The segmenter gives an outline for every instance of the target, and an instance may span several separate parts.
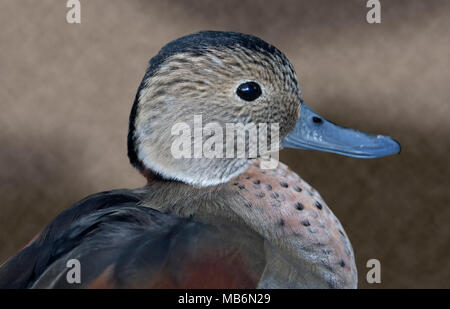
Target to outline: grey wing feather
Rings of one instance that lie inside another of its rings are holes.
[[[147,269],[147,276],[157,271],[163,262],[169,248],[168,238],[176,234],[195,233],[201,228],[199,224],[158,212],[150,208],[139,205],[142,196],[130,190],[116,190],[96,194],[85,199],[74,205],[62,213],[30,244],[7,261],[0,269],[0,288],[48,288],[75,287],[66,281],[67,261],[71,259],[79,259],[82,270],[81,274],[82,280],[80,287],[85,287],[103,272],[108,266],[113,265],[118,275],[114,278],[116,286],[125,285],[128,278],[133,278],[133,272],[141,271],[143,267]]]

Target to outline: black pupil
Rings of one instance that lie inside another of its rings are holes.
[[[258,98],[261,94],[261,89],[259,85],[257,83],[253,82],[247,82],[240,85],[237,90],[237,95],[241,98],[246,101],[252,101]]]

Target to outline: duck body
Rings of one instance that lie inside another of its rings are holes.
[[[151,60],[137,93],[130,115],[128,142],[128,155],[131,163],[147,180],[147,186],[133,190],[116,190],[96,194],[86,198],[60,214],[30,243],[0,267],[0,288],[314,288],[357,288],[357,274],[352,246],[340,223],[316,190],[280,162],[268,169],[265,154],[286,147],[325,151],[361,158],[374,158],[397,153],[401,150],[398,143],[386,136],[368,134],[338,126],[326,120],[305,105],[295,71],[285,55],[273,46],[253,36],[233,32],[205,31],[183,37],[169,43]],[[220,138],[213,148],[219,156],[195,156],[195,139],[188,135],[187,144],[194,143],[194,156],[176,156],[173,151],[176,140],[173,126],[182,123],[189,127],[199,114],[205,123],[217,125],[220,130],[201,136],[201,141],[215,135],[229,124],[276,124],[278,129],[267,134],[264,139],[243,138],[244,151],[268,141],[272,148],[264,152],[259,149],[256,156],[228,156],[229,149],[233,155],[239,152],[235,145]],[[81,277],[78,283],[68,280],[70,261],[79,261]]]
[[[33,241],[0,268],[0,288],[221,288],[355,288],[357,284],[356,269],[351,245],[340,223],[317,192],[281,162],[278,169],[267,171],[259,168],[259,162],[255,161],[246,172],[228,183],[213,187],[195,189],[182,183],[158,181],[136,190],[118,190],[100,193],[84,199],[61,214]],[[66,276],[68,271],[67,260],[78,259],[81,265],[81,284],[68,283]]]

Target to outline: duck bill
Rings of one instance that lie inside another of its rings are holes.
[[[399,143],[390,137],[386,136],[366,133],[337,125],[323,118],[305,104],[301,102],[301,109],[300,118],[294,129],[289,135],[285,137],[282,143],[283,147],[329,152],[351,157],[360,158],[378,158],[400,153],[401,147]]]

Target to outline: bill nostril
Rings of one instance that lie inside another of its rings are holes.
[[[317,124],[320,124],[324,121],[320,118],[315,116],[313,118],[312,116],[312,121]]]

